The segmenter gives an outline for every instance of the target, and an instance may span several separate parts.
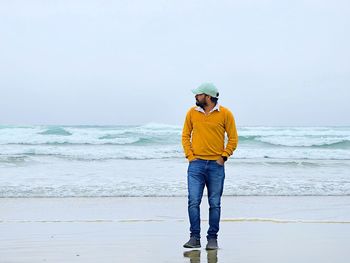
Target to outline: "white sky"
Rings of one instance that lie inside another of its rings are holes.
[[[214,82],[220,91],[219,103],[232,109],[238,126],[251,125],[350,125],[350,1],[328,0],[278,0],[202,1],[178,0],[137,1],[133,0],[111,1],[94,0],[28,1],[1,0],[0,5],[0,124],[142,124],[152,122],[182,125],[186,112],[194,103],[194,95],[189,91],[203,82]]]

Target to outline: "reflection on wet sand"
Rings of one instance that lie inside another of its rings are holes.
[[[191,251],[186,251],[183,253],[184,257],[185,257],[190,259],[190,263],[200,263],[201,261],[200,257],[201,255],[201,251],[199,250],[189,250]],[[207,250],[207,263],[217,263],[218,261],[218,259],[217,255],[218,251],[216,250]]]
[[[200,263],[200,257],[201,251],[199,250],[189,250],[191,251],[186,251],[183,253],[184,257],[189,258],[190,258],[190,263]]]

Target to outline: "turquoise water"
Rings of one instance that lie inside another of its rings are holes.
[[[0,197],[19,196],[142,196],[186,196],[186,175],[187,163],[184,158],[181,143],[181,126],[150,123],[145,125],[129,126],[0,126]],[[238,127],[239,145],[233,156],[226,165],[227,174],[224,194],[229,195],[350,195],[350,127]]]

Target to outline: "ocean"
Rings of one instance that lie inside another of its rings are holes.
[[[138,196],[187,196],[186,180],[188,163],[184,156],[181,144],[181,126],[150,123],[145,125],[121,126],[89,126],[85,125],[71,126],[48,126],[38,125],[28,126],[0,125],[0,197],[99,197]],[[239,141],[238,148],[226,164],[225,196],[350,196],[350,127],[238,127]]]

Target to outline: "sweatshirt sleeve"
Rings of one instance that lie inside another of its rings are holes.
[[[233,114],[232,115],[231,111],[227,110],[227,112],[225,122],[225,130],[227,134],[228,140],[226,147],[222,155],[228,157],[232,155],[234,151],[237,147],[238,141],[238,136],[235,121]]]
[[[191,110],[189,110],[186,116],[186,117],[183,128],[182,135],[182,144],[186,158],[190,161],[194,160],[195,158],[192,148],[191,143],[191,136],[193,128],[191,118]]]

